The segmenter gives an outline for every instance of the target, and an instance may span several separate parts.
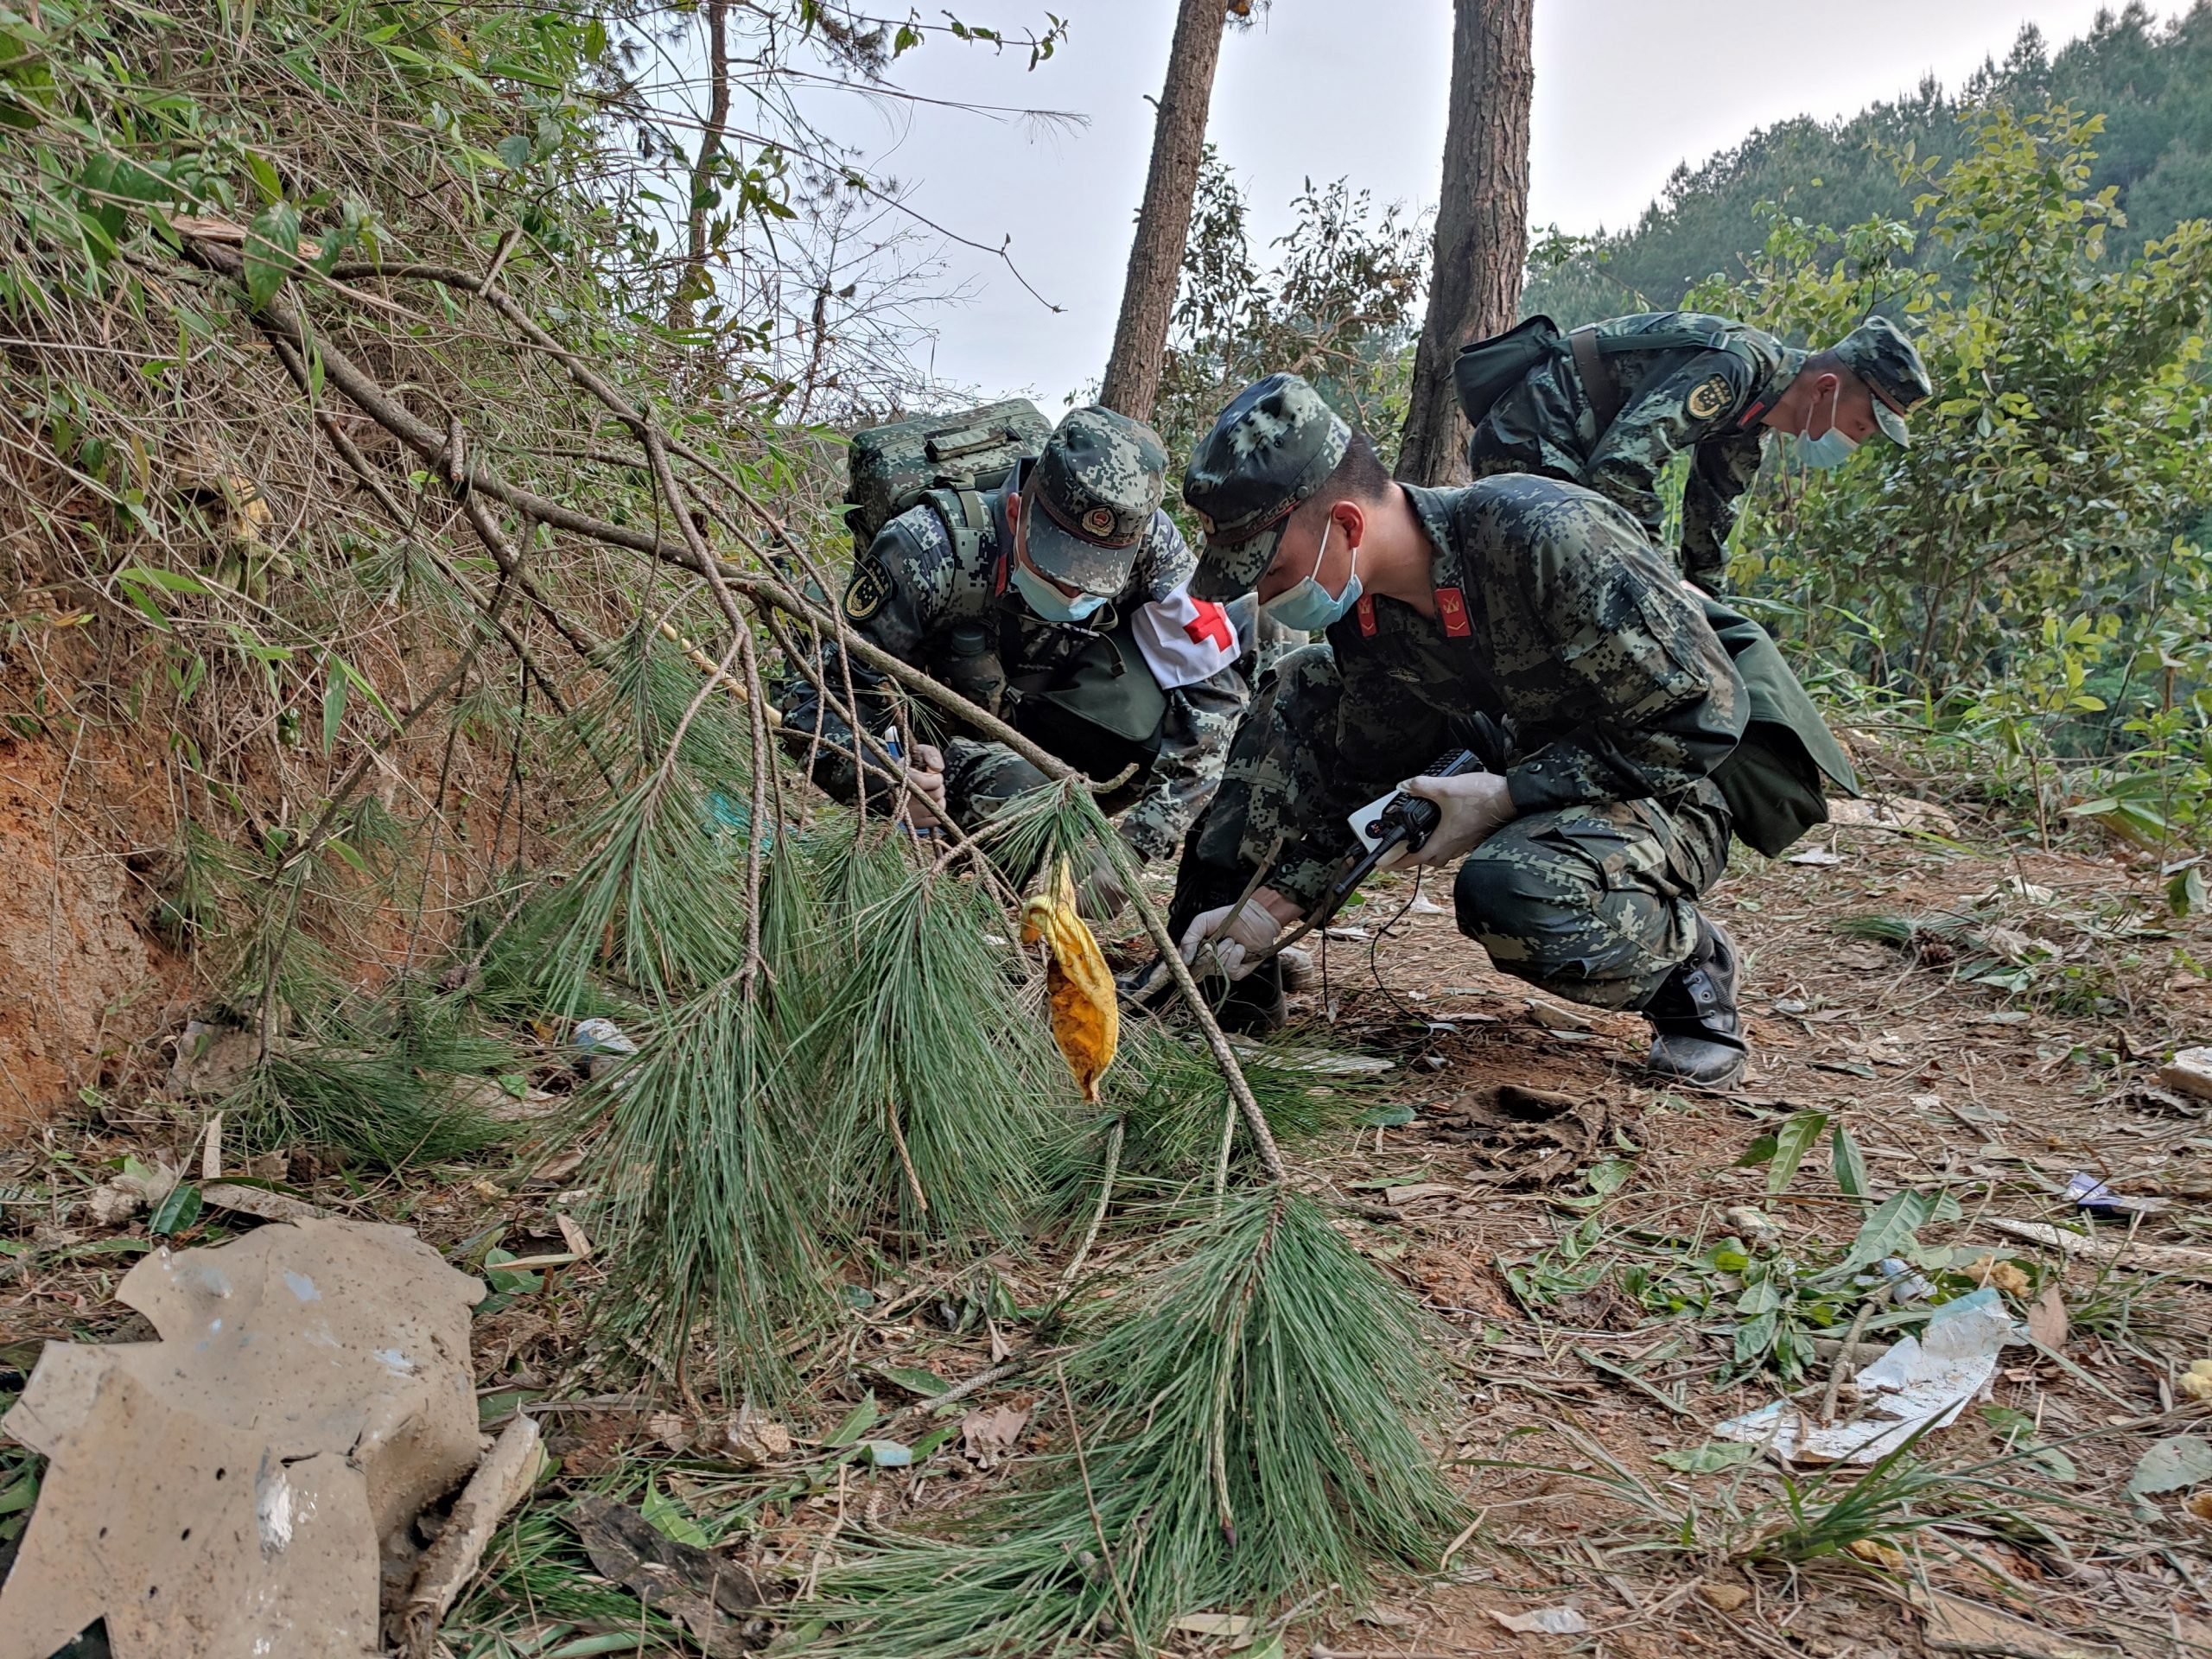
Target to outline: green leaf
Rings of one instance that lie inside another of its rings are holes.
[[[1768,1172],[1767,1190],[1770,1194],[1778,1193],[1786,1189],[1805,1156],[1829,1121],[1828,1113],[1808,1109],[1793,1116],[1776,1135],[1776,1152]]]
[[[502,1265],[520,1259],[515,1253],[502,1249],[495,1248],[486,1251],[484,1259],[485,1277],[494,1293],[518,1294],[535,1292],[542,1287],[543,1276],[535,1271],[502,1272],[498,1270]]]
[[[1888,1256],[1897,1255],[1913,1242],[1917,1229],[1930,1218],[1936,1206],[1937,1198],[1908,1189],[1896,1193],[1876,1208],[1866,1217],[1839,1269],[1847,1273],[1867,1267]]]
[[[168,1236],[185,1230],[195,1223],[202,1210],[202,1196],[198,1185],[181,1181],[165,1195],[152,1214],[148,1230],[156,1236]]]
[[[709,1549],[713,1543],[708,1534],[683,1506],[660,1491],[658,1480],[650,1481],[640,1502],[640,1515],[650,1524],[673,1541]]]
[[[2198,1436],[2182,1435],[2164,1439],[2155,1442],[2141,1458],[2126,1488],[2132,1496],[2140,1497],[2175,1491],[2212,1480],[2212,1440]]]
[[[874,1391],[869,1391],[860,1403],[854,1408],[822,1443],[826,1447],[837,1448],[855,1444],[878,1420],[880,1414]]]
[[[327,755],[332,751],[342,721],[346,703],[348,678],[342,662],[334,652],[326,654],[326,688],[322,702],[322,751]]]
[[[213,591],[196,577],[188,574],[140,565],[131,565],[117,571],[118,580],[135,582],[171,592],[205,594]]]
[[[1870,1190],[1864,1159],[1855,1140],[1843,1125],[1837,1123],[1831,1139],[1832,1171],[1839,1189],[1847,1197],[1864,1201],[1869,1197]]]
[[[243,256],[248,303],[257,312],[270,303],[296,263],[300,224],[297,211],[290,203],[279,200],[259,214],[250,223]]]
[[[1744,1153],[1731,1167],[1748,1167],[1767,1163],[1775,1157],[1778,1149],[1778,1136],[1770,1133],[1763,1133],[1751,1141]]]
[[[283,190],[280,178],[272,163],[257,152],[248,150],[245,155],[246,166],[252,181],[265,203],[274,205],[282,200]]]
[[[947,1392],[950,1386],[947,1380],[925,1369],[888,1365],[874,1367],[876,1375],[902,1389],[926,1399]]]
[[[1633,1173],[1636,1166],[1632,1161],[1623,1160],[1608,1160],[1592,1166],[1586,1179],[1590,1192],[1600,1197],[1608,1196],[1622,1188]]]
[[[495,152],[505,164],[512,170],[521,171],[528,165],[531,152],[531,141],[527,135],[515,134],[501,138],[495,147]]]
[[[1663,1465],[1685,1473],[1710,1474],[1740,1466],[1758,1457],[1758,1447],[1741,1442],[1709,1442],[1695,1448],[1654,1452],[1653,1460]]]

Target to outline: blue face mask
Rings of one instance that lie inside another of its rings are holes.
[[[1078,623],[1098,613],[1108,602],[1107,596],[1083,594],[1071,599],[1052,583],[1027,568],[1020,556],[1010,551],[1008,556],[1012,581],[1034,614],[1048,622],[1065,624]],[[1026,499],[1020,505],[1024,522],[1027,522],[1033,509]]]
[[[1046,581],[1033,573],[1016,559],[1011,563],[1012,581],[1033,612],[1043,620],[1057,623],[1077,623],[1095,614],[1108,603],[1106,596],[1084,594],[1071,599]]]
[[[1362,585],[1357,572],[1357,547],[1352,551],[1353,568],[1340,594],[1331,595],[1317,578],[1334,520],[1326,521],[1313,574],[1262,606],[1262,613],[1287,628],[1299,632],[1312,632],[1325,628],[1345,615],[1361,596]]]
[[[1834,423],[1840,412],[1840,384],[1832,400],[1828,429],[1816,439],[1796,434],[1789,436],[1788,448],[1790,456],[1809,469],[1821,470],[1834,468],[1847,461],[1858,447],[1857,441],[1847,435]]]

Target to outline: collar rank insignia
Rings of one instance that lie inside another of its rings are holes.
[[[1471,636],[1471,626],[1462,591],[1457,587],[1440,587],[1433,591],[1440,619],[1447,635],[1455,638],[1466,638]]]

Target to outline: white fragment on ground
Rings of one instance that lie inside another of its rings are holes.
[[[2165,1088],[2205,1099],[2212,1099],[2212,1047],[2198,1046],[2180,1050],[2158,1072],[2158,1080]]]
[[[2011,1322],[1994,1289],[1983,1288],[1935,1309],[1923,1338],[1905,1337],[1883,1353],[1856,1378],[1867,1408],[1856,1420],[1833,1425],[1815,1424],[1793,1403],[1783,1400],[1717,1426],[1716,1435],[1759,1446],[1783,1462],[1873,1464],[1917,1432],[1946,1427],[1987,1389],[2001,1349],[2012,1334]]]
[[[116,1659],[353,1659],[379,1650],[378,1598],[383,1548],[406,1550],[413,1518],[467,1473],[479,1456],[477,1412],[468,1365],[470,1311],[484,1289],[403,1228],[335,1221],[264,1227],[219,1248],[155,1251],[124,1277],[117,1299],[148,1317],[161,1339],[99,1345],[48,1342],[28,1388],[3,1421],[6,1433],[50,1459],[41,1493],[0,1601],[0,1659],[43,1659],[103,1617]],[[385,1358],[431,1356],[393,1368]]]
[[[1521,1614],[1506,1614],[1492,1611],[1491,1617],[1504,1628],[1512,1632],[1567,1635],[1586,1633],[1589,1628],[1583,1616],[1572,1606],[1562,1605],[1541,1609]]]

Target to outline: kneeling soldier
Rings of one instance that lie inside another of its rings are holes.
[[[1233,978],[1319,902],[1338,860],[1356,847],[1347,815],[1400,784],[1442,809],[1414,863],[1459,867],[1453,890],[1458,925],[1502,969],[1572,1001],[1643,1013],[1656,1030],[1648,1063],[1656,1072],[1704,1087],[1732,1084],[1747,1064],[1730,937],[1697,903],[1726,868],[1732,813],[1714,776],[1745,732],[1751,699],[1705,611],[1623,510],[1586,488],[1549,478],[1511,474],[1440,492],[1393,483],[1369,444],[1295,376],[1276,375],[1247,389],[1224,410],[1185,474],[1184,496],[1211,531],[1192,591],[1218,601],[1255,588],[1263,609],[1293,628],[1326,628],[1328,643],[1292,653],[1238,732],[1219,795],[1186,842],[1170,925],[1191,957],[1211,938],[1218,967]],[[1234,988],[1224,1014],[1251,1027],[1281,1021],[1282,997],[1271,971]],[[1453,748],[1487,749],[1489,770],[1446,779],[1414,776]],[[1252,900],[1236,903],[1271,848],[1277,855]]]
[[[1171,853],[1217,788],[1229,741],[1248,702],[1236,626],[1223,606],[1189,596],[1194,557],[1160,505],[1166,454],[1151,429],[1101,407],[1074,410],[1003,486],[959,499],[938,491],[889,520],[856,560],[841,602],[844,620],[858,634],[987,708],[1048,752],[1098,780],[1136,768],[1119,833],[1141,862]],[[970,828],[1046,779],[1007,747],[955,729],[942,745],[917,744],[903,787],[930,804],[909,810],[919,822],[932,810]],[[850,731],[809,681],[798,680],[783,697],[785,740],[812,755],[813,778],[834,796],[851,801],[861,787]],[[849,673],[864,718],[877,730],[889,707],[884,676],[826,652],[822,679],[836,692]],[[1108,918],[1127,901],[1109,861],[1102,858],[1083,888],[1087,914]],[[866,771],[871,803],[896,800],[894,784],[871,764]]]

